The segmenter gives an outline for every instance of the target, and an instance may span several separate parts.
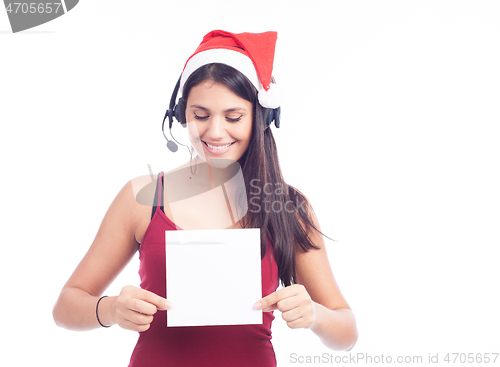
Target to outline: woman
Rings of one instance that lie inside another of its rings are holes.
[[[104,218],[92,246],[64,287],[54,309],[54,318],[57,324],[66,328],[82,330],[117,324],[123,328],[140,332],[140,337],[132,355],[130,366],[180,365],[185,366],[276,366],[276,361],[271,342],[271,324],[274,310],[278,310],[290,328],[310,328],[328,348],[340,350],[350,350],[358,339],[354,316],[336,283],[328,262],[325,247],[316,217],[306,198],[298,191],[284,182],[279,167],[276,148],[270,125],[273,120],[279,127],[279,112],[271,74],[276,38],[276,32],[234,34],[222,31],[213,31],[206,35],[195,53],[187,62],[179,83],[181,97],[177,106],[167,111],[171,124],[174,114],[187,130],[196,157],[181,167],[167,174],[160,173],[157,180],[148,185],[149,177],[139,177],[127,183],[114,200]],[[262,298],[253,306],[264,311],[263,325],[246,325],[166,327],[167,311],[175,306],[166,299],[165,260],[165,230],[205,229],[206,228],[261,228],[262,278]],[[125,286],[117,297],[99,297],[139,249],[141,287]],[[279,280],[285,287],[276,291]]]

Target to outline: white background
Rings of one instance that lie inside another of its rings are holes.
[[[285,180],[305,193],[313,204],[324,232],[337,242],[327,241],[331,264],[338,281],[357,318],[360,338],[352,353],[330,351],[308,330],[289,330],[277,312],[273,327],[274,343],[279,366],[295,365],[289,355],[305,356],[348,356],[362,353],[375,358],[405,356],[439,355],[442,366],[445,353],[500,353],[499,247],[500,243],[500,106],[500,4],[495,1],[195,1],[85,1],[61,18],[27,31],[12,35],[6,13],[0,10],[0,135],[2,211],[1,296],[2,334],[2,365],[23,366],[48,363],[53,366],[126,366],[138,334],[117,327],[76,333],[55,327],[50,311],[63,285],[87,250],[112,199],[130,178],[148,173],[147,163],[157,172],[173,168],[188,158],[185,148],[174,155],[166,149],[160,127],[172,90],[185,62],[208,31],[219,28],[235,32],[277,30],[279,34],[274,76],[287,92],[280,130],[274,129]],[[138,284],[138,262],[135,258],[106,293],[113,296],[126,284]],[[183,132],[180,127],[173,132],[178,138]]]

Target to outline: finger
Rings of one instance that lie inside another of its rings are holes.
[[[310,328],[314,323],[316,319],[316,310],[314,306],[310,313],[306,306],[306,308],[298,307],[288,311],[282,313],[282,317],[290,328]]]
[[[116,311],[116,315],[118,323],[121,324],[118,320],[127,321],[140,325],[149,323],[153,321],[153,316],[157,311],[155,306],[140,300],[130,298],[122,303],[120,307],[117,307]],[[152,311],[146,311],[145,308],[148,308]]]
[[[289,288],[291,287],[285,287],[268,295],[260,300],[255,304],[255,309],[261,309],[266,312],[271,311],[278,308],[274,306],[277,302],[281,300],[290,296],[294,295],[294,291]]]
[[[148,315],[154,315],[157,311],[157,307],[151,303],[141,300],[142,299],[131,298],[127,305],[127,308],[132,311],[143,314]]]
[[[302,317],[302,313],[300,309],[299,308],[296,308],[292,309],[284,312],[283,311],[281,315],[284,321],[289,322],[291,322],[301,318]]]
[[[295,295],[279,300],[276,304],[277,308],[282,312],[286,312],[295,308],[299,307],[299,301]]]
[[[276,292],[274,292],[269,295],[259,300],[254,306],[257,310],[261,310],[261,309],[265,312],[271,311],[277,308],[276,304],[279,300],[278,295],[277,297]]]
[[[308,327],[307,326],[307,325],[304,318],[301,317],[301,318],[293,320],[294,321],[288,321],[286,322],[287,326],[293,329],[304,328]]]
[[[273,305],[266,307],[261,310],[264,312],[270,312],[278,309],[278,308],[277,304],[273,304]]]
[[[277,309],[283,313],[291,310],[299,308],[301,305],[300,299],[295,295],[291,295],[290,297],[284,298],[280,300],[276,303],[262,310],[265,312],[272,311]]]
[[[132,322],[128,320],[124,320],[120,323],[120,327],[124,328],[125,329],[134,331],[139,332],[143,332],[149,329],[150,328],[150,324],[146,324],[140,325]]]
[[[149,315],[146,315],[135,312],[130,312],[132,313],[127,314],[125,320],[126,320],[137,325],[146,325],[150,324],[153,320],[153,316]]]
[[[158,309],[161,310],[167,310],[172,308],[172,304],[166,299],[152,292],[140,288],[136,288],[133,297],[136,298],[140,299],[153,305]]]

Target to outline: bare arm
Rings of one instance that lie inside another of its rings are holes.
[[[304,286],[311,298],[315,309],[314,321],[310,328],[320,339],[327,347],[336,350],[351,350],[358,338],[355,318],[353,313],[341,293],[330,269],[324,245],[318,250],[312,250],[308,253],[300,256],[301,258],[299,267],[301,275],[297,275],[297,281]],[[307,254],[309,258],[305,258]]]
[[[327,347],[336,350],[350,350],[356,343],[358,334],[354,315],[342,294],[335,280],[328,260],[324,242],[321,234],[313,231],[310,235],[312,241],[319,249],[311,249],[307,253],[297,249],[296,258],[296,284],[281,289],[263,298],[256,304],[256,308],[268,311],[279,309],[282,313],[282,317],[290,328],[310,328]],[[319,225],[314,214],[311,209],[313,223],[319,230]]]
[[[74,330],[85,330],[100,327],[96,317],[96,304],[100,296],[133,257],[138,248],[138,244],[135,239],[135,229],[137,225],[137,204],[134,195],[131,182],[128,182],[118,194],[108,210],[101,224],[97,234],[90,248],[63,288],[53,310],[53,316],[57,325]],[[117,323],[126,328],[139,331],[149,327],[153,314],[159,309],[166,309],[165,299],[139,288],[127,286],[123,289],[119,296],[103,298],[99,304],[99,319],[103,325],[109,326]]]

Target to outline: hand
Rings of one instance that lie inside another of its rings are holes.
[[[260,300],[255,304],[255,308],[261,309],[265,312],[273,311],[277,309],[282,312],[282,317],[286,322],[289,327],[293,329],[298,328],[310,328],[316,320],[316,306],[310,297],[305,287],[299,284],[295,284],[281,289],[268,295]]]
[[[153,319],[154,314],[159,310],[168,310],[172,308],[172,304],[167,300],[149,291],[133,286],[125,286],[121,291],[116,300],[115,315],[115,322],[122,328],[140,332],[148,330]]]

